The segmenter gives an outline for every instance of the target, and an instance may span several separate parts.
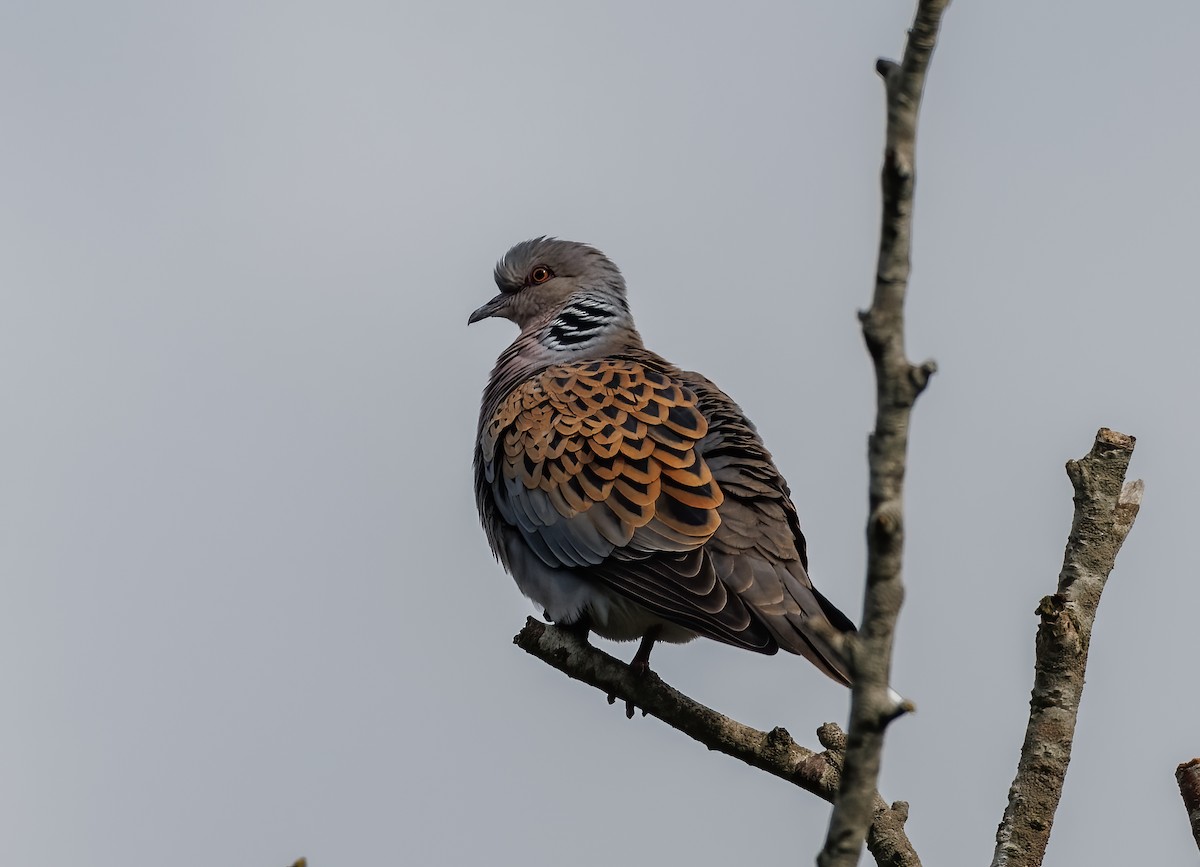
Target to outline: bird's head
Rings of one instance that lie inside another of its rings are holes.
[[[617,324],[629,325],[629,312],[625,297],[625,282],[616,265],[598,250],[585,244],[545,237],[541,237],[514,245],[496,265],[494,275],[499,294],[473,312],[467,324],[494,317],[509,319],[518,325],[523,333],[543,330],[545,344],[580,345],[587,343],[601,332]]]

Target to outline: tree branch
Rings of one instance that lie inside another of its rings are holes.
[[[911,224],[915,178],[915,137],[922,93],[941,18],[950,0],[920,0],[901,64],[881,59],[876,67],[886,84],[887,102],[886,146],[881,179],[883,204],[876,284],[871,309],[860,314],[865,341],[875,366],[877,393],[877,421],[869,443],[870,474],[867,584],[861,630],[845,642],[854,680],[846,761],[825,844],[817,860],[820,867],[851,867],[857,863],[872,814],[885,728],[899,710],[888,692],[893,636],[904,593],[901,577],[904,526],[902,497],[911,409],[937,367],[933,362],[913,366],[905,355],[903,306],[910,272]]]
[[[514,638],[514,644],[571,677],[601,690],[613,701],[618,698],[637,707],[711,749],[733,757],[832,802],[841,779],[846,736],[837,725],[828,722],[817,731],[824,750],[820,754],[795,743],[785,728],[777,727],[765,733],[723,715],[672,688],[651,670],[639,675],[626,664],[581,640],[575,633],[528,618],[525,627]],[[904,830],[909,805],[898,801],[889,806],[877,793],[872,793],[872,820],[867,845],[879,864],[888,867],[920,867],[920,862]]]
[[[1200,758],[1195,758],[1178,766],[1176,770],[1176,778],[1185,807],[1188,812],[1191,831],[1198,847],[1200,847]]]
[[[1143,492],[1143,482],[1124,482],[1135,441],[1133,437],[1103,428],[1097,434],[1090,454],[1078,461],[1068,461],[1066,468],[1074,488],[1074,517],[1055,594],[1043,598],[1036,612],[1041,618],[1036,639],[1035,675],[1029,722],[1008,804],[997,832],[993,867],[1036,867],[1042,863],[1070,758],[1093,625],[1100,598],[1116,557],[1137,516]]]

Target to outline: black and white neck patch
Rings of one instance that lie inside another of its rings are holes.
[[[583,296],[570,301],[544,329],[542,341],[549,349],[568,350],[582,347],[600,336],[619,316],[615,306],[605,299],[593,296]]]

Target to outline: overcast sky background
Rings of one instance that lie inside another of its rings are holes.
[[[651,348],[718,381],[755,419],[794,490],[819,587],[857,619],[862,595],[866,434],[873,421],[873,378],[854,312],[869,302],[877,242],[884,95],[873,61],[900,53],[912,3],[714,3],[0,2],[0,437],[0,863],[25,867],[281,866],[305,854],[313,867],[377,864],[808,864],[820,845],[830,809],[822,801],[702,748],[650,718],[635,719],[510,645],[531,607],[491,558],[475,515],[469,470],[480,390],[514,328],[496,320],[466,330],[466,314],[493,294],[491,265],[514,242],[545,233],[595,243],[624,269],[637,322]],[[1197,303],[1196,246],[1200,130],[1194,60],[1200,4],[959,0],[950,8],[927,86],[919,143],[909,354],[941,365],[914,416],[908,494],[907,593],[893,680],[921,709],[889,731],[882,792],[913,803],[909,831],[926,864],[987,863],[1024,732],[1038,600],[1053,590],[1073,507],[1063,462],[1085,454],[1102,424],[1139,437],[1131,475],[1147,480],[1145,503],[1101,604],[1072,765],[1047,864],[1193,864],[1196,855],[1172,771],[1200,751],[1196,675]],[[766,658],[700,642],[655,651],[656,668],[669,683],[753,726],[783,725],[810,747],[820,722],[845,719],[849,695],[797,658]]]

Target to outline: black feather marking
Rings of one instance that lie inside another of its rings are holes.
[[[581,332],[561,330],[556,327],[551,330],[550,337],[557,343],[561,345],[572,345],[584,343],[591,339],[595,336],[595,332]]]
[[[668,496],[661,499],[659,504],[665,504],[672,517],[676,519],[682,524],[693,527],[703,527],[709,523],[711,510],[699,508],[687,505]]]
[[[693,407],[686,405],[671,406],[668,413],[668,421],[687,432],[699,432],[696,422],[697,420],[697,414]]]
[[[641,515],[643,512],[643,507],[635,503],[624,495],[615,485],[609,495],[610,500],[615,501],[620,510],[633,515]]]
[[[554,330],[593,331],[596,325],[604,320],[597,320],[593,317],[586,316],[573,309],[566,309],[555,319]]]
[[[591,463],[591,466],[602,470],[609,475],[613,475],[612,474],[618,455],[616,454],[610,457],[604,457],[597,455]]]
[[[644,475],[649,473],[649,467],[650,461],[649,457],[635,459],[626,457],[625,462],[627,468],[638,474]]]

